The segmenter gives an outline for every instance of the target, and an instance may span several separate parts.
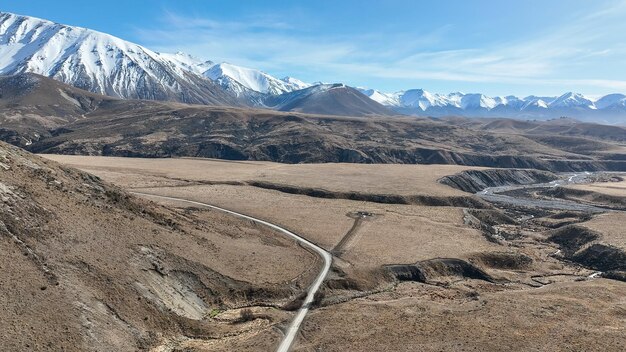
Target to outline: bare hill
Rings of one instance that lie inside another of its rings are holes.
[[[329,116],[258,109],[194,105],[166,102],[114,99],[80,90],[40,76],[26,74],[0,79],[0,117],[2,121],[1,139],[37,152],[48,153],[156,157],[179,156],[193,156],[243,160],[265,160],[291,163],[314,162],[455,164],[477,166],[531,168],[558,171],[581,170],[626,170],[626,143],[620,127],[578,123],[570,120],[546,123],[457,119],[443,120],[382,115],[377,106],[362,112],[368,116],[354,117]],[[285,108],[307,110],[319,107],[338,113],[351,111],[350,105],[365,96],[346,87],[334,86],[324,91],[312,94]]]
[[[102,102],[116,100],[114,98],[92,93],[66,85],[46,77],[34,74],[21,74],[12,76],[0,76],[0,139],[16,145],[25,146],[41,138],[50,136],[49,131],[81,118],[86,114],[95,110]]]
[[[353,116],[378,115],[397,115],[397,114],[353,88],[340,84],[333,84],[331,85],[319,85],[269,98],[266,102],[268,106],[272,107],[280,111],[291,111],[315,114]]]
[[[293,280],[296,287],[309,280],[307,273],[316,267],[314,256],[272,232],[227,216],[199,209],[179,212],[137,199],[93,176],[32,155],[20,149],[0,142],[0,264],[0,326],[0,344],[3,350],[18,351],[64,350],[69,351],[99,350],[104,347],[117,351],[146,350],[161,345],[163,341],[181,336],[215,339],[261,328],[273,321],[287,318],[276,310],[266,313],[264,320],[245,324],[234,324],[235,320],[213,320],[215,312],[230,311],[236,319],[237,307],[249,305],[274,305],[300,293],[284,283]]]
[[[581,137],[620,142],[622,143],[626,142],[626,127],[618,126],[605,125],[579,121],[567,118],[555,119],[546,121],[528,120],[518,120],[502,118],[481,119],[477,118],[443,118],[444,121],[460,126],[487,131],[533,135],[560,135],[576,137]]]
[[[558,171],[608,169],[625,169],[624,161],[605,160],[606,154],[594,158],[595,151],[570,151],[522,135],[497,133],[455,126],[439,121],[424,119],[393,117],[332,117],[317,115],[283,113],[260,110],[178,105],[150,102],[135,102],[131,108],[124,102],[112,102],[92,113],[85,119],[78,120],[52,132],[55,136],[40,141],[28,147],[31,151],[43,153],[156,157],[179,156],[209,157],[236,160],[263,160],[293,163],[329,162],[451,164],[498,167],[534,168]],[[611,144],[610,151],[620,153],[620,146]]]

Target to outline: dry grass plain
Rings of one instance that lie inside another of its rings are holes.
[[[465,224],[463,208],[447,206],[422,206],[320,198],[251,186],[248,181],[260,181],[345,192],[370,192],[406,195],[427,195],[444,197],[467,196],[462,192],[437,183],[438,178],[468,169],[461,166],[319,164],[287,165],[265,162],[234,162],[199,159],[147,159],[46,155],[45,157],[82,169],[127,189],[205,202],[277,223],[331,251],[355,224],[354,213],[360,211],[372,214],[361,222],[336,258],[329,282],[348,277],[358,283],[358,288],[327,286],[324,306],[314,310],[305,321],[295,351],[466,351],[470,350],[571,351],[585,350],[620,351],[626,349],[626,318],[625,283],[606,279],[585,279],[592,271],[560,261],[551,255],[559,248],[545,241],[545,236],[534,229],[525,230],[526,237],[517,241],[495,243],[488,240],[481,231]],[[530,264],[523,266],[481,265],[481,269],[494,278],[493,282],[452,277],[445,283],[436,285],[413,282],[393,284],[379,275],[382,267],[389,264],[410,264],[435,258],[457,258],[477,263],[476,258],[492,254],[529,257]],[[223,340],[185,340],[178,345],[193,351],[240,350],[263,350],[277,338],[276,330],[258,329]],[[626,238],[617,225],[612,229],[607,223],[626,220],[609,213],[586,224],[601,226],[614,244]],[[168,201],[163,203],[203,217],[213,213]],[[299,265],[292,270],[304,270]]]
[[[408,283],[400,284],[395,291],[382,293],[340,304],[314,310],[304,327],[303,338],[294,351],[529,351],[623,351],[626,346],[626,302],[624,298],[624,283],[607,280],[597,280],[591,282],[559,283],[531,290],[522,290],[490,292],[489,288],[477,286],[472,289],[459,290]]]
[[[317,198],[244,185],[218,184],[223,182],[263,181],[302,187],[321,188],[333,191],[396,194],[410,194],[444,196],[467,196],[463,192],[436,182],[439,178],[468,169],[468,167],[449,165],[376,165],[350,164],[305,164],[291,165],[266,162],[232,162],[210,159],[147,159],[52,155],[44,156],[95,174],[120,186],[143,192],[205,202],[281,224],[331,251],[353,225],[355,219],[349,215],[358,211],[373,213],[372,217],[365,220],[356,233],[355,240],[348,244],[349,249],[342,258],[360,268],[371,269],[387,264],[410,263],[435,257],[458,257],[468,253],[468,248],[477,251],[497,249],[496,245],[485,241],[480,232],[463,224],[463,213],[461,208],[383,204],[337,199]]]
[[[255,161],[230,161],[214,159],[184,158],[161,159],[110,157],[100,157],[46,154],[41,156],[91,172],[124,187],[172,186],[195,182],[227,182],[262,181],[304,187],[321,188],[333,191],[340,191],[403,194],[426,194],[436,196],[444,196],[465,195],[465,193],[436,182],[439,178],[465,170],[481,168],[453,165],[408,165],[386,164],[285,164]]]
[[[616,182],[601,182],[589,184],[579,185],[572,185],[567,187],[574,189],[594,192],[604,194],[611,196],[626,197],[626,180]]]
[[[137,189],[143,192],[174,197],[178,197],[217,205],[228,209],[232,209],[280,224],[331,251],[353,225],[354,221],[350,214],[359,211],[369,212],[375,215],[364,220],[353,241],[348,244],[349,249],[342,258],[360,267],[374,268],[385,264],[410,263],[435,257],[461,256],[471,248],[475,251],[497,249],[496,245],[485,241],[481,233],[474,229],[464,226],[462,210],[458,208],[384,204],[343,200],[314,198],[302,195],[287,194],[277,191],[245,186],[215,185],[198,185],[191,186]]]
[[[598,232],[602,234],[602,241],[622,249],[626,251],[626,212],[613,212],[600,215],[589,221],[584,223],[584,226],[590,229]]]
[[[250,347],[260,351],[270,350],[280,341],[279,331],[275,326],[291,318],[291,313],[277,308],[293,299],[316,276],[321,264],[319,258],[289,239],[278,236],[267,228],[214,211],[187,209],[180,211],[127,195],[118,188],[79,171],[33,155],[20,149],[0,143],[0,331],[0,351],[77,351],[94,350],[129,351],[146,350],[148,346],[175,346],[177,338],[184,336],[215,340],[257,332],[264,337],[251,341]],[[249,322],[236,322],[242,306],[254,305],[255,315],[263,317]]]

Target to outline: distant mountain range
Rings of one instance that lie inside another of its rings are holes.
[[[305,83],[293,77],[277,78],[259,70],[198,59],[183,53],[168,54],[155,52],[143,47],[103,33],[83,28],[64,25],[36,18],[0,12],[0,75],[12,75],[28,72],[40,74],[91,92],[127,99],[140,99],[174,101],[198,104],[259,107],[287,111],[297,111],[335,115],[384,115],[403,114],[425,116],[508,117],[527,119],[548,119],[566,116],[588,121],[611,123],[626,123],[626,95],[613,94],[594,100],[577,93],[567,93],[559,97],[489,97],[482,94],[451,93],[446,95],[430,93],[420,88],[393,93],[385,93],[372,89],[355,89],[342,84]]]
[[[415,89],[393,93],[384,93],[371,89],[360,89],[360,91],[372,99],[401,113],[437,117],[448,116],[485,117],[507,117],[533,119],[549,119],[567,116],[589,121],[612,122],[626,122],[626,95],[620,94],[611,94],[595,100],[578,93],[569,92],[557,97],[546,97],[530,96],[522,98],[514,96],[492,97],[477,93],[473,94],[466,94],[457,92],[445,95],[441,94],[434,94],[421,89]]]

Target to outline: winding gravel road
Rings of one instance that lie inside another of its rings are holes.
[[[330,269],[332,261],[332,255],[327,251],[304,238],[294,233],[275,224],[240,213],[209,204],[180,198],[164,196],[140,192],[129,192],[137,195],[164,199],[188,203],[210,208],[261,224],[278,231],[292,238],[301,244],[312,249],[322,257],[324,261],[324,266],[309,289],[306,297],[301,307],[287,329],[284,337],[276,351],[279,352],[288,352],[300,328],[301,324],[309,310],[310,306],[314,299],[315,295],[321,286],[327,275]]]

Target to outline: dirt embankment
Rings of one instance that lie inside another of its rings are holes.
[[[433,284],[449,282],[464,279],[476,279],[491,282],[495,281],[491,276],[478,267],[466,261],[455,258],[436,258],[418,262],[414,264],[396,265],[387,266],[388,269],[395,278],[400,281],[414,281]]]
[[[551,182],[559,178],[551,172],[525,169],[491,169],[489,170],[468,170],[454,175],[442,177],[439,182],[460,190],[471,193],[475,193],[490,187],[506,186],[511,185],[522,185]]]
[[[497,209],[464,209],[464,222],[465,224],[481,231],[481,232],[488,241],[495,243],[500,243],[504,240],[508,240],[518,238],[519,234],[514,232],[512,233],[506,231],[502,231],[498,226],[503,224],[510,225],[515,225],[519,223],[515,220]]]
[[[563,187],[556,187],[556,188],[544,190],[544,194],[547,196],[586,203],[617,210],[626,210],[626,198],[621,196],[612,195],[586,190]]]
[[[626,160],[549,160],[528,156],[506,155],[491,155],[418,147],[394,146],[353,146],[351,141],[339,144],[323,139],[319,141],[303,141],[295,144],[290,141],[286,143],[277,136],[271,143],[259,145],[240,145],[235,143],[216,140],[196,140],[192,137],[164,142],[147,142],[143,136],[124,137],[116,136],[105,139],[100,136],[85,138],[82,133],[72,131],[54,136],[58,132],[54,131],[52,137],[33,144],[26,148],[30,151],[36,153],[75,155],[90,155],[155,158],[170,157],[196,157],[232,160],[250,160],[269,161],[292,164],[303,163],[334,163],[433,164],[475,166],[499,168],[523,168],[562,172],[597,171],[626,171]]]
[[[295,186],[258,181],[250,181],[245,184],[255,187],[280,191],[286,193],[304,195],[312,197],[332,199],[343,199],[388,204],[402,204],[413,205],[436,206],[470,207],[479,209],[490,208],[489,204],[477,198],[469,196],[453,196],[445,197],[441,196],[417,195],[405,195],[383,194],[332,191],[319,188],[312,188]]]
[[[616,247],[601,242],[602,236],[601,234],[581,226],[573,225],[569,225],[553,231],[549,234],[548,241],[558,244],[564,258],[592,269],[606,272],[609,277],[626,277],[626,252]]]

